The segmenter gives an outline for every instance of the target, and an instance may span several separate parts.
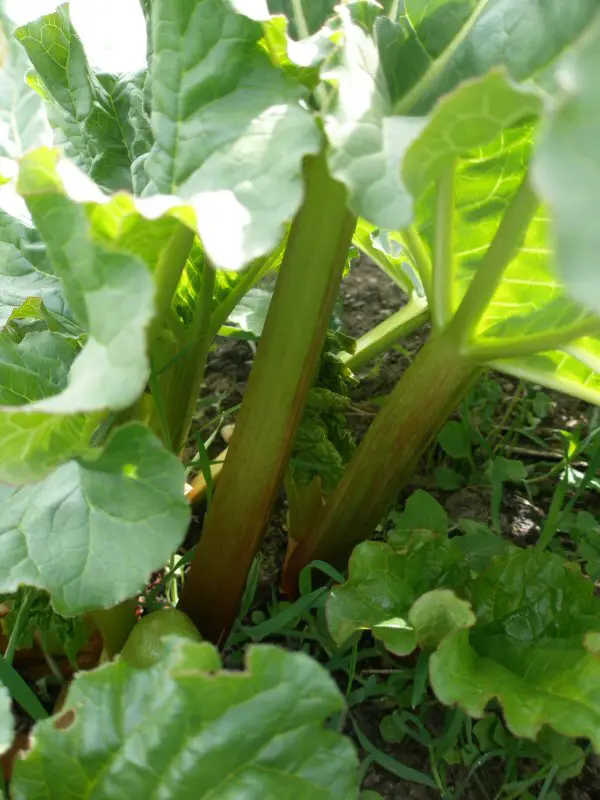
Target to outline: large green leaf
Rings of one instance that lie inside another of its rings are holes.
[[[575,298],[587,307],[600,314],[600,290],[597,279],[597,263],[600,234],[594,210],[598,204],[600,180],[600,159],[597,144],[600,133],[600,86],[597,79],[600,68],[600,24],[596,24],[578,48],[567,54],[556,70],[557,93],[548,100],[547,114],[542,125],[533,167],[534,182],[552,211],[558,268],[562,277]]]
[[[153,571],[161,568],[184,538],[189,520],[189,507],[183,496],[184,470],[177,458],[166,451],[145,427],[137,423],[118,428],[98,458],[67,462],[40,483],[16,489],[4,496],[0,517],[0,592],[13,592],[22,584],[32,585],[49,591],[55,610],[66,616],[117,603],[140,591]]]
[[[169,0],[155,0],[152,5],[153,55],[151,69],[153,106],[152,121],[156,141],[145,165],[159,193],[176,194],[191,205],[196,214],[198,230],[207,253],[217,266],[233,270],[272,250],[283,236],[285,223],[294,215],[302,199],[302,158],[319,150],[320,134],[309,112],[299,105],[305,90],[284,72],[274,67],[260,44],[262,25],[230,10],[225,0],[204,0],[173,5]]]
[[[132,162],[147,150],[150,143],[149,124],[146,118],[141,85],[144,78],[119,80],[113,76],[96,74],[89,65],[83,46],[69,18],[68,5],[64,4],[54,12],[17,29],[16,36],[25,48],[41,82],[38,88],[47,99],[50,122],[55,130],[56,140],[63,148],[66,155],[74,160],[97,182],[109,189],[132,189]]]
[[[425,147],[438,149],[437,161],[444,161],[456,151],[484,145],[497,130],[536,107],[518,88],[504,87],[500,95],[494,78],[474,87],[460,83],[482,76],[492,68],[504,67],[510,80],[526,80],[556,58],[577,37],[598,11],[597,0],[575,0],[566,12],[562,0],[546,0],[543,10],[537,2],[527,3],[524,10],[522,0],[451,0],[441,0],[433,3],[422,0],[406,0],[399,23],[382,17],[376,21],[374,39],[353,22],[349,9],[341,9],[343,36],[338,65],[325,76],[337,87],[337,98],[326,120],[326,131],[331,146],[329,161],[332,173],[348,187],[352,210],[383,229],[405,228],[412,220],[413,200],[399,171],[404,155],[420,134],[428,119],[422,115],[437,112],[439,121],[428,134]],[[442,142],[433,140],[442,124],[446,135],[448,115],[465,117],[468,121],[451,127],[446,155],[439,152]],[[434,107],[437,101],[459,86],[460,99],[447,109]],[[417,184],[425,184],[425,176],[418,176]]]
[[[287,652],[266,645],[248,648],[246,672],[222,671],[217,651],[210,645],[173,639],[165,658],[151,669],[137,670],[120,661],[75,678],[64,707],[75,711],[75,719],[66,730],[58,730],[50,720],[37,725],[33,749],[16,766],[10,792],[15,800],[34,800],[51,795],[56,799],[127,798],[149,796],[182,800],[217,798],[221,800],[262,800],[275,797],[282,800],[351,800],[358,797],[356,753],[349,740],[322,726],[326,719],[343,708],[343,700],[337,687],[324,668],[304,654]]]
[[[383,19],[379,22],[382,27],[395,28],[393,39],[388,33],[385,67],[386,76],[393,82],[396,110],[411,114],[428,112],[438,98],[452,90],[463,81],[483,74],[493,67],[504,66],[513,80],[522,81],[538,73],[561,54],[564,49],[574,42],[599,11],[597,0],[574,0],[566,4],[561,0],[436,0],[403,0],[403,10],[397,27]]]

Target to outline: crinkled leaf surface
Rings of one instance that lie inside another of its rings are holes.
[[[131,164],[139,154],[140,143],[145,139],[145,145],[149,144],[149,125],[144,120],[144,110],[141,89],[136,82],[125,78],[127,86],[120,86],[115,76],[99,76],[90,67],[81,42],[69,18],[68,4],[64,4],[54,12],[17,29],[16,36],[24,47],[43,85],[42,90],[47,99],[51,125],[55,130],[57,143],[63,147],[66,155],[72,159],[100,184],[111,190],[132,188]],[[142,128],[146,135],[139,135]]]
[[[273,65],[260,45],[262,26],[247,17],[233,12],[223,0],[204,0],[200,3],[173,4],[168,0],[157,0],[152,4],[153,56],[151,68],[153,107],[152,116],[155,144],[145,165],[159,193],[181,196],[196,212],[198,231],[207,252],[216,265],[228,269],[238,269],[251,260],[272,250],[284,233],[284,226],[298,209],[303,195],[302,158],[319,150],[320,134],[309,112],[299,105],[305,91],[291,78]]]
[[[548,554],[511,548],[506,557],[497,559],[470,588],[471,602],[478,620],[475,628],[458,630],[444,640],[430,662],[431,681],[435,692],[445,704],[459,703],[472,716],[482,716],[487,703],[495,696],[502,704],[507,724],[517,736],[535,737],[545,723],[564,736],[588,738],[600,749],[599,723],[600,719],[600,662],[595,644],[600,626],[600,608],[593,594],[593,584],[559,557]]]
[[[444,704],[458,704],[473,716],[482,716],[489,700],[499,699],[509,726],[516,736],[535,738],[544,724],[568,737],[588,737],[599,748],[600,692],[600,661],[596,644],[600,639],[600,603],[594,594],[594,584],[575,567],[553,554],[517,548],[490,534],[474,532],[450,539],[421,529],[425,516],[412,515],[414,528],[407,543],[407,531],[401,527],[388,543],[372,542],[359,545],[352,554],[347,582],[332,589],[326,608],[328,624],[335,639],[340,642],[356,630],[369,629],[393,654],[406,655],[418,645],[426,650],[435,650],[429,663],[433,689]],[[480,542],[489,538],[502,546],[484,553]]]
[[[255,646],[248,649],[245,672],[222,671],[217,651],[209,644],[172,640],[171,652],[152,669],[138,670],[120,661],[77,677],[69,692],[65,708],[74,710],[75,718],[67,730],[57,730],[50,720],[37,726],[34,747],[16,767],[11,789],[14,800],[34,800],[51,795],[56,798],[127,798],[148,796],[179,799],[260,800],[271,796],[283,800],[351,800],[358,797],[356,752],[348,739],[322,728],[326,718],[344,707],[338,687],[322,666],[304,654],[286,652],[270,646]]]
[[[184,468],[143,425],[135,423],[118,429],[96,460],[71,461],[61,466],[40,483],[20,488],[6,494],[0,507],[0,591],[13,592],[22,584],[32,585],[49,591],[55,610],[68,617],[96,608],[111,606],[141,590],[152,572],[162,567],[184,538],[189,518],[189,509],[182,492]]]
[[[557,95],[548,102],[547,116],[542,126],[533,166],[533,174],[536,185],[552,211],[557,261],[562,278],[577,300],[595,312],[600,314],[600,292],[597,281],[598,268],[597,259],[600,235],[594,212],[597,206],[600,181],[600,160],[597,144],[600,133],[600,87],[597,80],[600,67],[600,24],[596,24],[578,48],[567,54],[556,70]]]

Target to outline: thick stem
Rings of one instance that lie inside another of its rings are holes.
[[[358,339],[356,349],[353,354],[344,354],[341,359],[351,370],[356,371],[369,362],[391,349],[395,344],[421,327],[429,320],[428,302],[414,294],[410,301],[387,319],[365,334]]]
[[[178,360],[162,382],[164,389],[164,405],[170,434],[171,446],[174,453],[179,454],[185,444],[189,432],[202,382],[209,351],[213,340],[211,321],[212,304],[216,274],[212,266],[206,263],[197,306],[190,330],[192,345]]]
[[[304,203],[292,226],[287,247],[239,417],[191,570],[185,581],[180,606],[196,623],[204,636],[215,642],[222,641],[235,620],[249,570],[262,538],[276,494],[281,484],[312,381],[339,286],[355,222],[346,210],[346,191],[328,173],[325,157],[321,156],[306,161],[306,195]]]
[[[370,536],[396,498],[397,494],[410,479],[420,457],[479,373],[477,366],[461,357],[457,341],[445,334],[432,336],[407,371],[372,424],[349,465],[343,478],[327,502],[322,516],[312,535],[295,549],[288,563],[283,585],[293,593],[301,569],[309,562],[318,559],[341,567],[345,565],[354,546]]]

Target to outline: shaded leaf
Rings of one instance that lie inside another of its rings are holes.
[[[61,466],[41,483],[14,490],[3,498],[0,528],[0,592],[14,592],[21,583],[48,590],[57,613],[71,616],[96,608],[114,605],[140,591],[153,571],[161,568],[184,538],[189,518],[189,510],[183,494],[184,469],[176,457],[164,450],[158,440],[141,424],[132,424],[118,429],[109,440],[103,453],[94,460],[71,461]]]
[[[215,797],[221,800],[250,800],[273,797],[301,800],[329,800],[358,797],[356,752],[349,740],[332,731],[322,730],[325,719],[343,708],[343,700],[333,680],[321,666],[307,656],[262,645],[248,648],[246,672],[234,673],[222,670],[216,649],[206,643],[195,644],[173,639],[170,654],[153,668],[139,671],[120,661],[97,671],[79,675],[70,689],[65,708],[75,708],[76,720],[67,730],[57,730],[51,720],[37,726],[34,747],[16,767],[11,789],[15,800],[44,798],[50,788],[56,798],[128,797],[150,795],[169,797],[175,795],[182,800]]]

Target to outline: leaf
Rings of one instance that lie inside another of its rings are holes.
[[[423,114],[428,112],[439,97],[450,92],[465,80],[480,76],[494,67],[503,66],[512,80],[523,81],[538,73],[559,56],[566,47],[573,43],[597,14],[598,8],[596,0],[574,0],[566,6],[561,0],[547,0],[543,4],[516,0],[439,0],[432,3],[421,0],[405,0],[399,26],[382,19],[378,24],[391,30],[386,42],[388,53],[385,71],[388,82],[393,82],[397,113]]]
[[[600,25],[596,24],[578,46],[566,55],[556,69],[555,77],[558,84],[557,94],[548,101],[538,140],[533,166],[533,177],[537,188],[551,209],[554,225],[557,264],[562,278],[575,299],[596,313],[600,313],[600,294],[597,281],[597,255],[600,237],[592,209],[597,205],[598,179],[600,175],[600,162],[596,145],[600,131],[600,88],[596,79],[600,65]]]
[[[104,78],[108,86],[90,67],[81,42],[70,20],[68,4],[64,3],[54,12],[17,29],[15,35],[26,51],[43,85],[42,91],[49,102],[50,121],[57,134],[57,142],[63,146],[65,154],[83,168],[95,181],[111,190],[132,188],[131,169],[131,158],[122,126],[123,116],[118,114],[112,92],[115,80],[111,77]]]
[[[509,728],[518,737],[535,738],[545,724],[567,738],[589,737],[597,749],[600,745],[598,726],[600,699],[597,689],[600,676],[600,603],[591,580],[581,574],[580,569],[551,553],[517,548],[487,533],[474,533],[450,539],[417,531],[408,544],[372,542],[359,545],[352,554],[347,583],[333,588],[326,603],[326,619],[334,639],[339,643],[357,630],[368,629],[394,654],[406,655],[417,645],[434,651],[429,660],[431,684],[440,701],[447,705],[459,704],[470,716],[482,717],[488,703],[495,698],[500,702]],[[479,554],[471,559],[471,543],[485,538],[502,548]]]
[[[326,131],[330,145],[329,165],[333,175],[348,187],[351,210],[377,226],[391,231],[406,228],[413,219],[413,193],[416,198],[444,165],[461,152],[485,145],[505,128],[540,110],[540,102],[534,89],[517,87],[511,81],[529,79],[554,59],[579,35],[597,11],[595,0],[575,0],[566,15],[560,0],[549,0],[542,11],[534,4],[529,5],[523,18],[522,0],[500,0],[499,4],[483,0],[440,0],[434,3],[408,0],[399,23],[383,18],[376,20],[374,39],[352,21],[350,10],[338,9],[342,22],[343,38],[338,64],[323,76],[338,89],[335,104],[326,118]],[[400,168],[406,153],[411,154],[406,163],[404,178]],[[467,125],[457,121],[468,117]]]
[[[402,168],[404,180],[414,198],[418,198],[429,185],[457,158],[496,139],[507,128],[511,128],[529,117],[537,117],[542,110],[540,92],[531,85],[517,85],[508,80],[503,71],[494,70],[478,78],[466,81],[440,100],[434,108],[422,133],[406,152]]]
[[[590,403],[600,405],[600,340],[587,337],[572,344],[564,351],[552,351],[514,359],[499,360],[490,364],[495,368],[518,378],[522,378],[551,389],[565,393]]]
[[[299,0],[298,6],[302,9],[303,20],[307,30],[310,35],[315,34],[323,25],[329,17],[333,15],[337,0]],[[291,35],[296,39],[301,39],[304,34],[298,27],[295,11],[296,4],[291,0],[268,0],[269,11],[273,14],[282,14],[286,16],[289,21],[290,31]]]
[[[393,514],[394,528],[392,536],[399,542],[416,530],[424,530],[444,536],[448,532],[449,522],[447,514],[439,502],[428,493],[422,490],[417,490],[407,499],[403,512]]]
[[[460,599],[451,591],[444,589],[437,589],[420,596],[412,606],[408,615],[409,622],[414,630],[418,644],[424,650],[435,650],[445,637],[455,630],[475,625],[476,619],[468,602]]]
[[[269,797],[320,800],[358,797],[356,753],[349,740],[330,730],[322,730],[326,718],[343,709],[343,701],[335,682],[321,666],[303,653],[290,653],[266,645],[248,648],[245,672],[222,671],[217,651],[208,643],[191,643],[173,639],[170,655],[149,670],[137,670],[120,661],[89,673],[81,673],[70,688],[65,707],[74,709],[75,721],[65,730],[58,730],[51,719],[36,727],[35,744],[25,759],[18,762],[10,789],[15,800],[45,798],[49,790],[55,798],[130,797],[147,796],[229,800],[250,800]]]
[[[298,104],[306,91],[284,72],[273,66],[260,44],[262,25],[229,10],[224,0],[204,0],[175,7],[169,0],[156,0],[152,5],[154,39],[151,74],[153,104],[152,121],[156,141],[145,165],[159,193],[176,194],[194,208],[200,237],[209,257],[218,267],[237,270],[253,259],[271,251],[283,236],[285,223],[295,214],[303,197],[302,157],[319,152],[321,136],[309,112]]]
[[[459,703],[471,716],[483,716],[485,706],[494,696],[501,703],[508,726],[515,735],[534,739],[545,724],[564,736],[589,738],[597,749],[600,745],[598,722],[600,703],[597,691],[600,669],[594,638],[598,629],[598,601],[593,595],[593,584],[558,557],[545,553],[512,548],[505,559],[497,559],[469,591],[478,621],[474,628],[455,631],[445,639],[430,659],[430,675],[433,688],[440,700],[447,704]]]
[[[14,490],[3,497],[0,527],[0,592],[14,592],[21,583],[49,591],[55,611],[65,616],[72,616],[97,608],[111,606],[139,592],[153,571],[160,569],[184,538],[189,518],[188,505],[183,495],[184,471],[176,457],[166,451],[144,426],[136,423],[118,428],[96,460],[71,461],[61,466],[41,483]]]
[[[0,466],[0,479],[14,483],[37,480],[62,461],[86,452],[91,434],[104,411],[126,409],[141,395],[149,375],[146,339],[146,330],[153,316],[155,287],[150,272],[165,248],[183,225],[171,216],[160,217],[151,223],[137,212],[132,199],[120,194],[112,201],[82,174],[66,161],[59,161],[55,151],[42,149],[28,154],[21,161],[18,189],[26,199],[57,278],[61,279],[63,293],[75,318],[85,333],[84,345],[71,364],[67,382],[59,391],[44,395],[30,392],[21,403],[0,407],[0,442],[4,451]],[[9,250],[14,265],[10,270],[20,278],[34,274],[23,262],[22,252],[38,254],[33,247],[26,247],[23,229],[16,230],[13,221],[8,228]],[[22,294],[27,290],[17,283]]]
[[[1,56],[0,83],[0,157],[17,159],[31,148],[51,144],[51,132],[42,101],[34,91],[28,88],[25,82],[25,74],[29,66],[26,56],[13,38],[10,24],[0,11],[0,52]]]
[[[338,9],[343,23],[344,41],[339,64],[323,76],[336,85],[337,93],[334,107],[326,117],[325,128],[330,147],[328,161],[332,175],[347,186],[349,194],[349,205],[354,213],[381,228],[393,229],[406,227],[412,216],[413,204],[412,199],[401,179],[401,166],[404,153],[422,131],[425,122],[421,119],[393,116],[392,102],[385,81],[381,80],[379,56],[375,43],[360,27],[354,24],[348,10]]]
[[[261,337],[263,328],[272,296],[272,292],[259,288],[251,288],[231,314],[228,320],[229,323],[234,325],[242,330],[250,333],[257,337]]]
[[[450,421],[444,425],[438,436],[439,443],[443,450],[452,458],[458,459],[471,458],[471,440],[468,429],[462,424],[456,421]]]
[[[40,297],[48,310],[61,314],[65,314],[66,306],[59,279],[51,274],[52,270],[46,259],[45,252],[34,230],[0,210],[0,326],[4,325],[14,310],[22,305],[27,298]]]
[[[415,531],[404,545],[398,535],[390,535],[390,543],[368,542],[358,545],[351,555],[347,582],[331,590],[326,606],[326,617],[331,636],[340,644],[357,631],[371,629],[375,637],[383,642],[390,651],[398,655],[408,655],[418,644],[417,633],[410,617],[411,609],[420,596],[436,588],[460,586],[464,579],[468,579],[469,566],[457,543],[460,537],[449,540],[446,534],[439,536],[422,529]],[[431,601],[433,605],[438,596],[434,595]]]

